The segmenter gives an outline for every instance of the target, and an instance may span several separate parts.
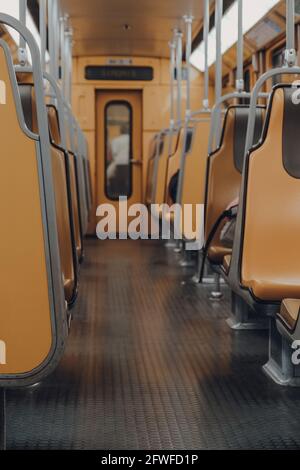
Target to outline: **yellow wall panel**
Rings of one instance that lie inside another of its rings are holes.
[[[95,130],[95,91],[93,87],[86,85],[74,85],[72,90],[73,96],[73,106],[75,110],[77,118],[82,129],[82,130],[86,131]]]
[[[144,120],[144,131],[158,131],[164,128],[168,127],[170,118],[169,111],[170,100],[169,95],[169,88],[166,86],[157,86],[153,87],[146,87],[143,94]]]

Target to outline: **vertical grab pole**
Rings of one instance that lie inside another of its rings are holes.
[[[71,81],[70,76],[71,78],[71,62],[70,58],[71,52],[71,32],[69,28],[68,28],[65,33],[66,51],[66,62],[65,67],[66,67],[65,71],[66,77],[65,98],[68,104],[69,102],[70,104],[70,98],[71,92],[70,87]]]
[[[52,25],[51,23],[52,32],[53,40],[52,38],[53,43],[53,47],[52,51],[53,57],[53,77],[56,81],[57,79],[57,48],[56,27],[56,18],[57,4],[57,0],[53,0],[49,3],[51,3],[51,7]]]
[[[210,25],[210,0],[203,0],[204,5],[204,22],[203,29],[204,51],[204,90],[203,109],[208,110],[210,105],[209,100],[209,76],[208,53],[208,45]],[[193,279],[196,284],[203,280],[201,279],[202,261],[201,251],[198,252],[197,266],[197,270],[195,275]]]
[[[177,81],[177,118],[178,124],[180,123],[182,116],[182,41],[183,35],[181,31],[176,31],[177,47],[176,69]]]
[[[185,118],[184,131],[183,142],[184,142],[180,159],[180,168],[177,187],[176,201],[177,205],[182,203],[182,197],[184,178],[185,163],[186,153],[186,146],[188,134],[188,129],[191,112],[190,76],[191,68],[190,60],[192,45],[192,28],[193,16],[183,16],[186,26],[186,58],[185,56],[187,73],[186,80],[186,107]],[[180,233],[181,229],[180,222],[176,228],[175,226],[176,232],[174,233]],[[181,246],[180,240],[177,240],[177,251],[179,251]]]
[[[295,41],[295,0],[286,0],[286,42],[285,61],[285,65],[290,67],[295,66],[297,57],[296,58]]]
[[[66,16],[62,14],[60,17],[60,33],[61,53],[61,87],[63,95],[65,95],[65,82],[66,78],[65,73],[66,60],[65,53],[65,25],[67,20]]]
[[[237,92],[244,92],[244,74],[243,70],[244,56],[244,49],[243,26],[243,0],[238,0],[238,32],[237,55],[237,67],[236,88]]]
[[[72,104],[72,88],[73,70],[73,31],[71,28],[70,33],[70,54],[69,58],[70,64],[69,86],[69,99],[70,107]]]
[[[223,0],[216,0],[216,10],[215,14],[216,30],[216,50],[215,83],[215,101],[218,102],[222,95],[222,48],[221,50],[222,42],[222,27],[223,5]],[[215,135],[216,141],[215,143],[217,148],[220,141],[221,133],[221,110],[220,108],[216,116],[216,120]]]
[[[20,35],[19,46],[18,55],[18,59],[21,66],[25,66],[27,61],[27,58],[26,43],[25,39]],[[27,3],[27,0],[19,0],[19,18],[22,25],[26,26]]]
[[[186,67],[187,73],[186,78],[187,82],[187,86],[186,109],[186,116],[189,117],[191,112],[191,93],[190,89],[191,89],[190,83],[191,77],[191,66],[190,61],[192,45],[192,29],[193,17],[191,16],[184,16],[184,20],[186,24]]]
[[[68,53],[69,47],[68,28],[68,24],[66,24],[65,33],[64,32],[65,36],[65,86],[64,93],[65,101],[68,102],[68,72],[69,74],[68,67]]]
[[[59,8],[57,0],[48,1],[48,20],[49,42],[50,66],[50,75],[57,81],[59,77],[59,41],[60,37],[58,33],[59,23]]]
[[[71,65],[70,61],[71,49],[71,32],[68,28],[67,37],[67,70],[68,74],[67,75],[67,102],[70,103],[70,95],[71,93],[70,88],[70,84],[71,68],[70,70]]]
[[[203,33],[204,39],[204,59],[205,63],[204,82],[204,96],[203,105],[204,109],[208,109],[209,107],[209,77],[208,54],[208,45],[209,29],[210,17],[209,4],[209,0],[204,0],[204,29]]]
[[[170,130],[168,142],[168,155],[171,155],[173,136],[175,130],[176,124],[175,126],[176,121],[175,108],[175,73],[177,62],[176,63],[177,56],[176,52],[177,48],[177,31],[176,28],[173,32],[173,37],[170,43],[170,54],[171,58],[170,65],[170,101],[171,99],[170,108]]]
[[[70,27],[66,30],[65,34],[66,48],[65,70],[66,80],[66,99],[67,103],[71,104],[71,100],[72,80],[72,43],[73,33],[71,28]]]
[[[40,31],[41,43],[41,63],[42,71],[45,72],[46,70],[46,58],[47,36],[47,30],[46,25],[47,17],[46,19],[47,4],[47,0],[40,0],[39,7],[40,5],[39,12]]]
[[[59,43],[60,38],[59,31],[59,0],[53,0],[53,16],[54,38],[54,46],[55,68],[55,75],[54,77],[57,82],[59,78],[59,54],[60,50]]]
[[[223,0],[216,0],[216,14],[215,12],[216,20],[216,72],[215,95],[216,103],[218,103],[222,96],[222,27],[223,5]],[[223,295],[220,290],[220,275],[215,273],[214,280],[214,288],[210,295],[210,300],[217,301],[221,299]],[[221,124],[222,120],[221,107],[219,107],[216,114],[215,133],[215,140],[216,147],[218,147],[221,139]],[[201,278],[201,274],[199,277]]]
[[[49,45],[50,65],[50,69],[49,71],[51,76],[55,79],[55,40],[54,36],[55,34],[54,30],[53,17],[53,3],[52,1],[48,1],[48,25]]]
[[[65,100],[67,101],[68,85],[68,41],[69,43],[68,36],[68,19],[69,18],[65,17],[64,34],[64,52],[63,50],[64,58],[64,77],[63,92]]]
[[[169,43],[170,53],[170,127],[172,128],[174,127],[175,119],[174,97],[174,80],[175,60],[176,46],[174,42],[174,40],[173,40]]]

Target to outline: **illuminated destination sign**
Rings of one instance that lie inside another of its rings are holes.
[[[116,81],[152,81],[154,77],[154,72],[152,67],[134,66],[109,66],[106,65],[102,66],[87,66],[85,69],[85,78],[88,80]]]

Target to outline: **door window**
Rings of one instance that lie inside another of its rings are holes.
[[[112,200],[118,200],[121,195],[130,198],[132,192],[132,167],[131,163],[132,157],[132,109],[130,104],[126,101],[110,101],[105,108],[105,144],[106,148],[105,155],[105,184],[106,196]]]

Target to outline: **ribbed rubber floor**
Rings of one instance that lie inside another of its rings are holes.
[[[8,447],[12,449],[149,449],[277,449],[300,448],[300,390],[279,387],[271,382],[260,369],[267,359],[267,332],[232,332],[224,322],[230,311],[229,295],[226,291],[223,302],[213,304],[208,299],[209,287],[196,287],[188,282],[191,273],[180,268],[175,253],[154,242],[109,241],[105,243],[90,239],[87,247],[85,264],[82,269],[81,292],[66,353],[55,374],[37,388],[24,391],[11,391],[8,395]]]

